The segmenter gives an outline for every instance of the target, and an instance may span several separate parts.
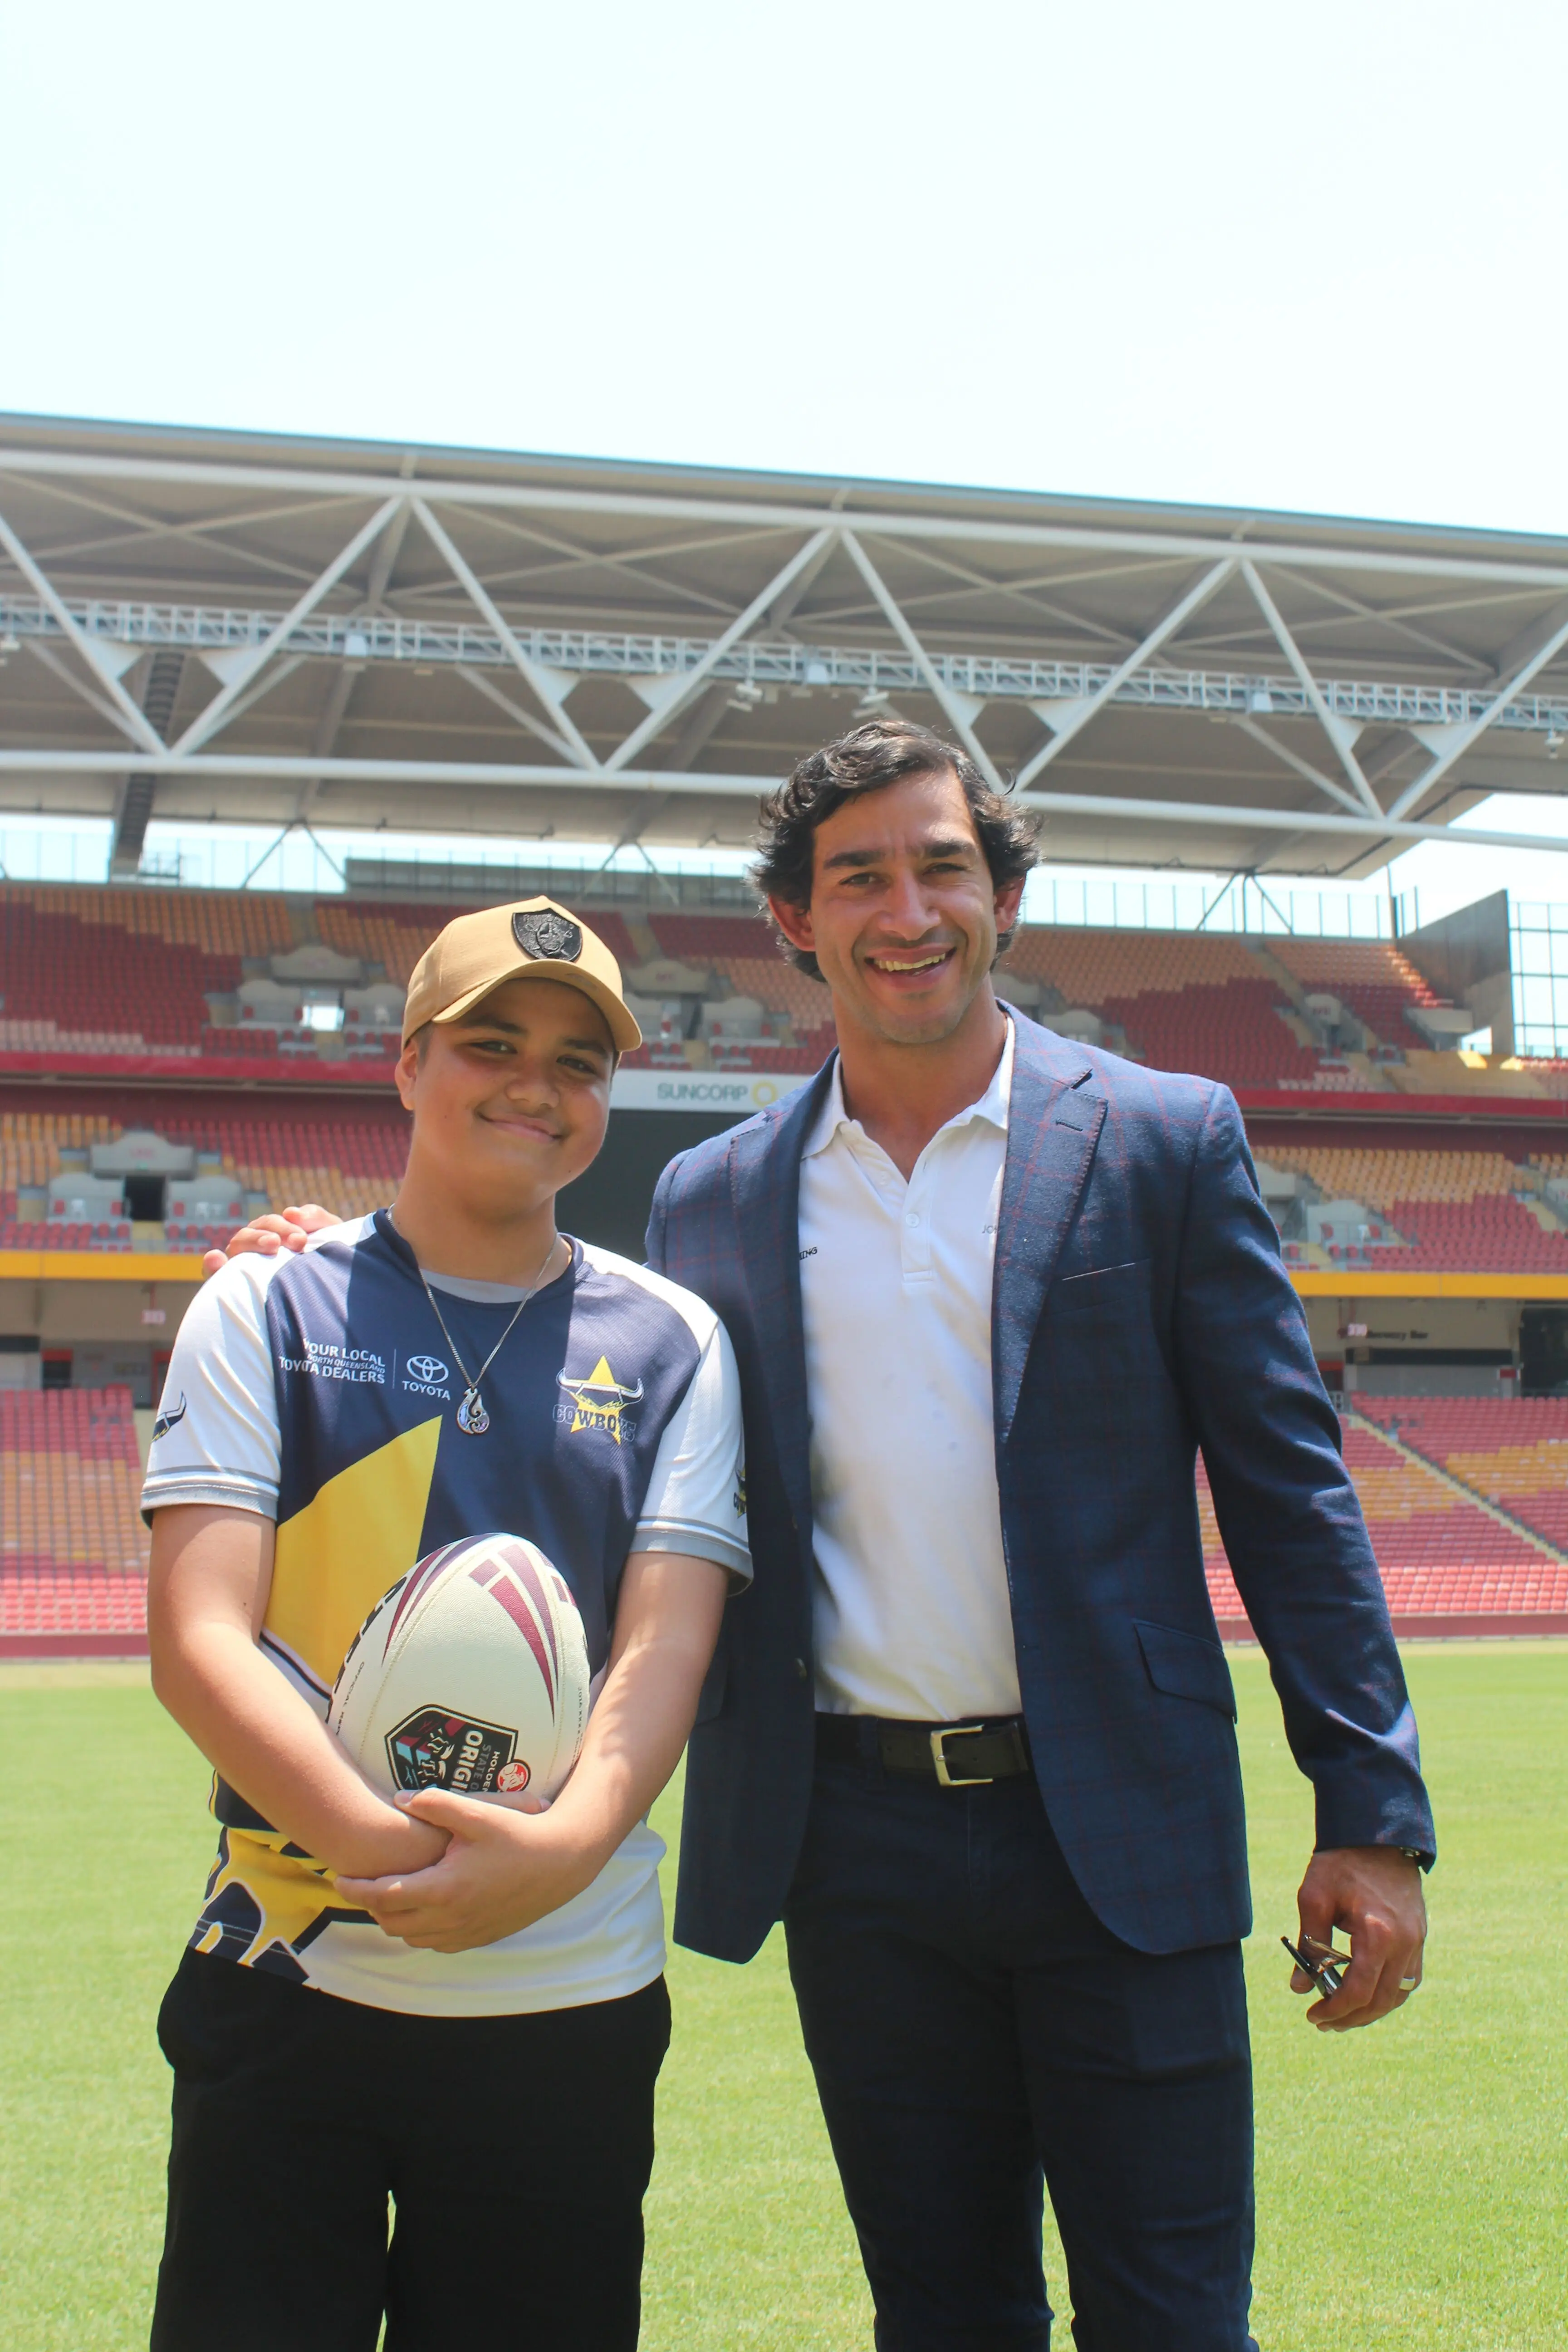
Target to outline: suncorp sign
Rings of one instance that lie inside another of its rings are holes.
[[[747,1117],[789,1096],[809,1082],[809,1078],[792,1073],[637,1070],[616,1072],[612,1089],[612,1108],[618,1110],[682,1110]]]

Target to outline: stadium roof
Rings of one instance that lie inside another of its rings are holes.
[[[1043,812],[1053,860],[1342,875],[1368,872],[1494,791],[1563,794],[1568,728],[1568,539],[895,483],[0,416],[0,809],[114,817],[116,871],[134,870],[149,817],[688,845],[745,841],[758,790],[858,715],[892,709],[939,726]],[[1534,840],[1502,828],[1468,839]]]

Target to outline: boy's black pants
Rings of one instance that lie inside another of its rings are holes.
[[[187,1949],[161,2008],[159,2041],[174,2071],[167,2229],[151,2344],[158,2352],[374,2352],[384,2313],[386,2352],[427,2352],[457,2342],[507,2352],[631,2352],[638,2336],[643,2199],[653,2161],[653,2090],[668,2040],[668,2002],[663,1978],[624,2000],[507,2017],[425,2017],[373,2009]]]

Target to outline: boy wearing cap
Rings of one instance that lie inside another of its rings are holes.
[[[182,1326],[154,1433],[142,1505],[153,1526],[150,1620],[154,1688],[213,1763],[219,1847],[199,1919],[160,2014],[160,2037],[175,2074],[167,2232],[152,2341],[163,2352],[225,2343],[232,2352],[373,2352],[384,2315],[388,2352],[496,2330],[538,2352],[617,2352],[635,2344],[654,2085],[668,2032],[656,1839],[643,1818],[685,1744],[728,1590],[748,1581],[738,1387],[730,1345],[711,1309],[663,1278],[556,1233],[553,1202],[603,1142],[615,1060],[639,1041],[610,951],[564,909],[539,899],[454,921],[430,947],[410,982],[397,1086],[413,1122],[407,1171],[392,1209],[331,1230],[301,1254],[236,1258],[203,1289]],[[359,1624],[393,1582],[437,1546],[498,1531],[536,1541],[568,1580],[584,1618],[597,1695],[578,1768],[550,1810],[530,1813],[430,1789],[391,1802],[366,1782],[324,1727],[328,1693]]]

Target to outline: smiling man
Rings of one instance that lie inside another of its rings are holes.
[[[635,2340],[655,2082],[668,2035],[657,1840],[644,1816],[681,1752],[729,1585],[749,1580],[735,1364],[714,1311],[668,1281],[557,1233],[554,1200],[601,1148],[616,1055],[639,1041],[610,951],[563,909],[535,900],[448,924],[412,975],[397,1084],[412,1124],[407,1171],[391,1209],[321,1234],[304,1253],[237,1258],[204,1289],[179,1332],[142,1496],[153,1528],[149,1621],[155,1690],[214,1765],[219,1848],[198,1920],[159,2018],[175,2078],[168,2223],[153,2336],[158,2352],[374,2352],[416,2351],[450,2338],[574,2352],[628,2352]],[[599,1690],[576,1770],[547,1812],[426,1789],[393,1802],[363,1780],[323,1723],[331,1684],[363,1617],[417,1560],[439,1547],[497,1532],[536,1542],[574,1591]]]
[[[840,1052],[796,1098],[683,1156],[660,1180],[648,1257],[716,1306],[735,1341],[746,1407],[754,1595],[726,1620],[689,1748],[676,1936],[705,1953],[744,1961],[782,1916],[806,2042],[876,2305],[878,2352],[1043,2352],[1051,2327],[1040,2263],[1043,2187],[1060,2225],[1081,2352],[1241,2352],[1247,2336],[1252,2220],[1250,2079],[1239,1940],[1250,1922],[1231,1683],[1206,1591],[1194,1485],[1200,1445],[1237,1583],[1270,1661],[1296,1759],[1316,1785],[1318,1840],[1299,1903],[1307,1935],[1349,1929],[1356,1956],[1338,1996],[1308,2012],[1325,2030],[1367,2024],[1400,2005],[1418,1978],[1432,1829],[1401,1666],[1338,1434],[1227,1089],[1084,1049],[1004,1008],[992,981],[1035,856],[1027,822],[926,730],[887,721],[863,727],[805,760],[763,809],[759,880],[787,952],[830,990]]]

